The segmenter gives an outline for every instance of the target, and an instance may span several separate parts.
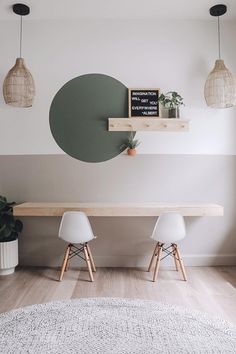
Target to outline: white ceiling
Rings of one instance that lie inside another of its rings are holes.
[[[79,19],[83,18],[100,19],[108,18],[115,19],[117,18],[122,19],[179,19],[210,19],[209,8],[219,2],[208,0],[27,0],[22,2],[31,7],[30,19]],[[0,0],[0,19],[3,20],[13,19],[15,15],[11,12],[11,6],[15,3],[20,1]],[[222,0],[228,7],[228,13],[224,16],[224,20],[236,20],[236,0]]]

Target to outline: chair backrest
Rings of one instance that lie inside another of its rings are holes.
[[[164,243],[174,243],[182,239],[186,236],[186,231],[184,219],[182,215],[176,212],[168,212],[161,214],[157,221],[152,235],[151,238],[157,241]]]
[[[70,243],[83,243],[87,242],[91,240],[95,237],[92,230],[90,223],[86,214],[82,212],[72,211],[70,212],[66,212],[63,214],[59,230],[59,238],[61,238],[66,241]]]

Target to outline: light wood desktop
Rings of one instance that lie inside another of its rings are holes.
[[[177,212],[184,216],[202,217],[205,216],[223,216],[224,210],[221,205],[213,204],[200,204],[182,203],[178,204],[160,203],[147,203],[143,202],[137,203],[44,203],[46,202],[40,203],[27,202],[13,207],[13,213],[15,216],[30,217],[60,217],[67,211],[83,211],[87,216],[98,217],[156,217],[165,212]],[[160,246],[158,242],[153,254],[148,270],[150,271],[154,260],[156,258],[156,263],[153,281],[156,281],[158,271],[160,262],[162,249],[164,244]],[[177,245],[173,244],[174,250],[174,258],[177,271],[180,268],[183,274],[184,280],[187,280],[183,262],[178,249]],[[61,280],[68,263],[71,247],[70,243],[66,250],[60,277]],[[88,256],[85,251],[85,259],[87,260],[91,281],[93,281],[93,275],[91,270]],[[158,248],[158,257],[156,257],[156,252]]]
[[[53,203],[48,203],[44,202],[40,203],[32,202],[26,202],[13,207],[13,214],[16,216],[37,216],[39,217],[62,216],[65,211],[81,211],[85,212],[87,216],[108,217],[148,217],[159,216],[164,212],[169,212],[174,211],[186,216],[223,216],[224,212],[223,206],[217,204],[205,203],[192,203],[149,203],[144,202],[126,203],[127,202],[119,203]]]

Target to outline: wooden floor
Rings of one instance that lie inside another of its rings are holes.
[[[160,270],[159,276],[159,280],[156,284],[151,281],[151,274],[143,270],[120,268],[99,268],[95,275],[95,281],[91,284],[87,271],[72,269],[66,272],[62,282],[58,282],[59,271],[57,269],[35,268],[18,268],[14,274],[9,276],[0,277],[0,312],[4,312],[16,308],[33,304],[65,299],[85,297],[114,297],[137,298],[155,300],[183,306],[215,314],[236,323],[236,267],[187,267],[188,282],[183,281],[180,274],[173,270]]]

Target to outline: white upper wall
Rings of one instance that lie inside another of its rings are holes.
[[[209,20],[209,8],[215,5],[216,1],[210,0],[137,0],[42,0],[38,1],[32,0],[28,0],[23,2],[32,8],[30,18],[34,20],[57,19],[168,19],[202,19]],[[13,19],[11,7],[13,3],[9,0],[1,0],[1,4],[0,19]],[[226,20],[236,19],[236,11],[235,0],[227,0],[223,2],[228,7],[228,11],[224,18]]]
[[[215,21],[193,20],[60,20],[33,20],[26,18],[24,24],[23,56],[36,82],[36,98],[33,107],[28,109],[20,109],[6,106],[1,95],[0,102],[0,121],[1,127],[0,154],[58,154],[62,153],[51,135],[49,125],[49,108],[54,95],[67,81],[77,76],[88,73],[101,73],[109,75],[121,81],[128,87],[159,87],[161,91],[176,90],[183,96],[186,105],[182,111],[182,116],[191,119],[190,131],[186,133],[139,132],[138,137],[142,142],[139,149],[140,153],[147,154],[236,154],[236,108],[221,110],[214,110],[206,107],[203,94],[204,83],[217,57],[217,29]],[[0,81],[2,85],[5,76],[14,63],[18,54],[19,18],[15,17],[10,21],[1,21],[0,26],[0,44],[1,50]],[[222,21],[222,55],[228,68],[236,74],[236,57],[235,44],[236,24],[232,21]]]

